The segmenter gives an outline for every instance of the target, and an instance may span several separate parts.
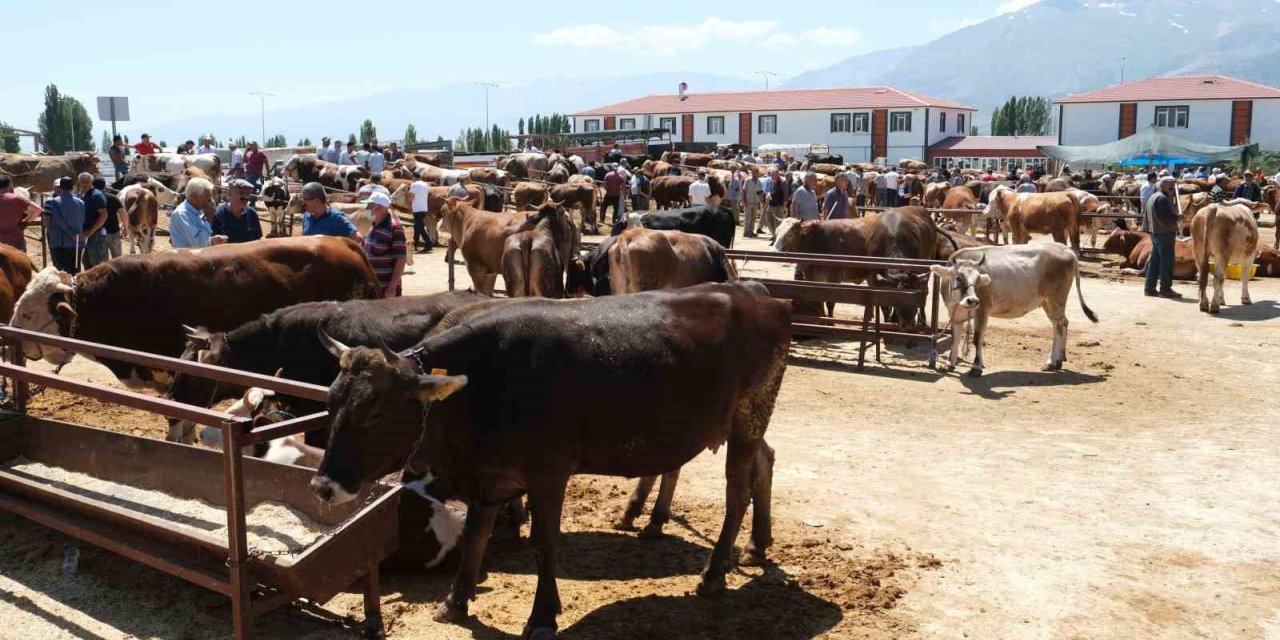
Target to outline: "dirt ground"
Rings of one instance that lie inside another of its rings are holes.
[[[977,379],[931,371],[925,349],[888,348],[883,363],[855,371],[851,344],[810,340],[795,344],[768,438],[777,453],[774,493],[775,543],[768,569],[743,568],[730,577],[730,593],[709,600],[691,595],[722,516],[723,459],[708,452],[685,467],[666,540],[646,541],[612,530],[631,483],[597,476],[576,479],[566,508],[560,577],[565,638],[1249,638],[1280,638],[1279,485],[1271,479],[1280,449],[1280,411],[1272,399],[1280,342],[1280,280],[1255,280],[1252,307],[1239,306],[1239,283],[1227,284],[1227,306],[1218,318],[1199,313],[1191,295],[1182,301],[1144,298],[1139,283],[1087,259],[1082,290],[1102,321],[1091,325],[1071,301],[1067,372],[1039,372],[1050,343],[1050,325],[1040,312],[990,326],[986,376]],[[218,638],[230,630],[226,599],[90,547],[82,547],[78,574],[61,574],[65,538],[6,513],[0,518],[0,636],[31,638]],[[534,597],[533,553],[521,542],[494,542],[488,574],[467,626],[436,625],[430,615],[447,591],[450,571],[397,570],[384,577],[384,613],[390,638],[517,638]],[[317,612],[289,608],[264,617],[258,629],[267,638],[352,638],[342,617],[360,615],[360,598],[344,594]],[[160,419],[51,391],[35,399],[32,412],[153,437],[165,436]],[[419,258],[406,279],[406,294],[443,290],[445,267],[440,251]],[[64,374],[113,384],[105,368],[77,359]],[[742,274],[788,277],[786,265],[746,264]],[[458,285],[470,283],[460,267]]]

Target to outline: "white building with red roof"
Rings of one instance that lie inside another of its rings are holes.
[[[1156,77],[1115,85],[1094,91],[1069,95],[1057,101],[1059,127],[1058,144],[1076,146],[1105,144],[1127,137],[1148,126],[1167,127],[1177,136],[1192,141],[1221,146],[1256,143],[1265,149],[1280,149],[1280,89],[1261,84],[1218,75]]]
[[[967,135],[975,109],[969,106],[892,87],[876,87],[670,94],[656,94],[572,114],[573,129],[575,133],[635,129],[668,129],[676,142],[702,142],[746,145],[756,149],[765,144],[795,145],[824,144],[848,162],[870,162],[882,157],[892,164],[907,157],[923,161],[931,144],[946,138]]]

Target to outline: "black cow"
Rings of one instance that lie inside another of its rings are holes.
[[[503,190],[497,186],[484,183],[475,183],[484,190],[483,210],[493,212],[502,212],[505,200],[505,195]]]
[[[641,215],[636,214],[644,228],[659,230],[675,230],[704,235],[713,239],[726,248],[731,248],[736,233],[737,219],[733,212],[725,205],[704,205],[693,207],[665,210],[657,210]],[[621,233],[625,226],[620,220],[612,229],[611,234],[615,236]]]
[[[843,155],[838,154],[827,154],[809,153],[805,156],[810,166],[818,164],[827,164],[844,165]]]
[[[703,450],[726,444],[726,516],[697,590],[700,595],[723,592],[733,546],[748,505],[754,498],[752,533],[746,559],[762,563],[768,545],[772,472],[764,438],[785,368],[791,330],[789,305],[771,297],[758,282],[708,285],[576,301],[530,300],[502,307],[430,338],[403,356],[387,349],[353,348],[328,340],[343,369],[329,390],[333,417],[330,445],[311,485],[317,497],[327,502],[352,501],[364,484],[404,466],[415,450],[413,468],[429,468],[456,483],[468,504],[461,562],[452,591],[435,616],[439,621],[464,621],[499,503],[525,492],[533,517],[531,540],[537,550],[538,585],[525,638],[554,638],[560,603],[555,580],[560,520],[567,482],[572,475],[653,476],[676,470]],[[618,392],[661,401],[641,402],[617,411]]]

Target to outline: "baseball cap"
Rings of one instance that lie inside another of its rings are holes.
[[[149,138],[151,137],[150,134],[146,133],[142,133],[141,138]]]
[[[1159,179],[1159,184],[1173,183],[1177,181],[1171,176],[1165,175]]]
[[[371,205],[379,205],[385,207],[390,207],[391,203],[389,196],[380,192],[375,191],[369,196],[371,197],[361,202]]]
[[[244,190],[251,191],[255,188],[253,184],[243,179],[237,179],[230,181],[227,185],[229,189]]]

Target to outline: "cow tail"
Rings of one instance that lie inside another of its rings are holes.
[[[533,283],[532,247],[533,239],[532,234],[522,234],[521,239],[521,253],[520,258],[523,263],[523,278],[521,296],[526,297],[533,297],[535,294],[533,290]]]
[[[1099,319],[1095,312],[1085,303],[1081,286],[1081,279],[1078,258],[1074,260],[1074,270],[1075,284],[1078,297],[1082,310],[1088,319],[1094,323],[1098,323]]]
[[[926,216],[935,230],[936,233],[946,238],[948,242],[950,242],[953,248],[953,252],[957,251],[960,249],[953,237],[942,229],[937,223],[932,214],[927,214]],[[937,258],[937,251],[935,247],[935,252],[934,257]]]
[[[634,292],[631,279],[631,267],[629,255],[629,242],[623,238],[616,245],[619,252],[619,263],[623,285],[628,293]]]

